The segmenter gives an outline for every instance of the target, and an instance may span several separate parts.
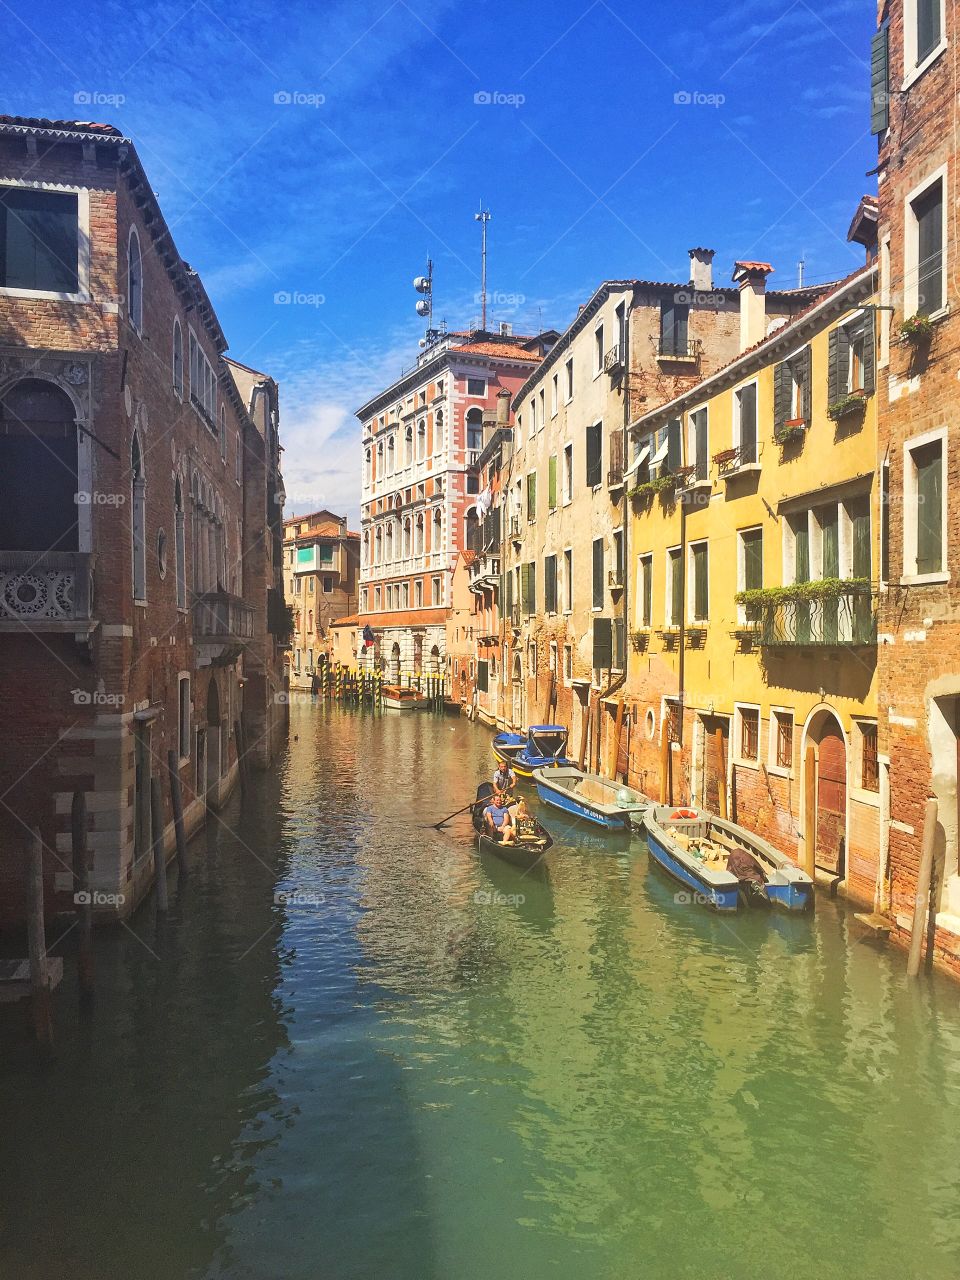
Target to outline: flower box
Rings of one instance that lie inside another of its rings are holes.
[[[904,319],[899,326],[900,341],[914,345],[918,345],[929,340],[932,334],[933,326],[932,322],[928,316],[917,313],[911,317]]]
[[[864,412],[866,397],[864,390],[857,390],[846,395],[840,400],[828,406],[827,414],[832,421],[837,422],[855,413]]]

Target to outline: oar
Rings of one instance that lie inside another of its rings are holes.
[[[448,816],[436,823],[423,826],[422,829],[440,829],[443,825],[454,817],[474,808],[477,802],[475,798],[475,800],[464,806]]]

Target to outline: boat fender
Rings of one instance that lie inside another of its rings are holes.
[[[698,815],[695,810],[683,808],[685,809],[677,809],[672,812],[670,816],[670,820],[687,819],[696,819]]]

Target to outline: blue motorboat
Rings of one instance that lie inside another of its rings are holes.
[[[770,844],[743,827],[702,810],[682,807],[656,806],[644,815],[643,822],[648,848],[655,861],[690,892],[682,897],[722,912],[735,912],[743,906],[772,905],[796,913],[812,908],[814,900],[814,884],[810,877]]]
[[[547,768],[569,766],[574,763],[564,755],[569,731],[562,725],[535,725],[528,727],[525,744],[516,752],[511,766],[520,778],[531,779],[535,770]]]
[[[609,831],[625,831],[655,803],[643,793],[595,773],[586,772],[574,766],[559,766],[535,771],[533,776],[539,799],[544,803],[578,818],[582,818]]]

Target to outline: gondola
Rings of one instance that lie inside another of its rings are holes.
[[[494,791],[492,783],[484,782],[479,785],[472,811],[473,826],[477,834],[478,847],[481,852],[491,853],[515,865],[529,869],[539,864],[554,842],[549,832],[538,820],[532,819],[535,831],[534,837],[521,839],[514,843],[504,844],[500,838],[488,834],[484,827],[483,812],[490,801]]]

